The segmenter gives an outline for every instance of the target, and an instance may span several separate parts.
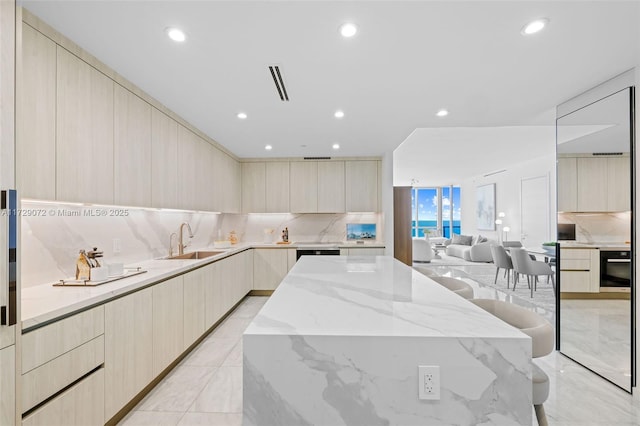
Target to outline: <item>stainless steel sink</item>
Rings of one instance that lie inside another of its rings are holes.
[[[214,256],[224,253],[224,251],[194,251],[196,252],[191,252],[180,255],[175,255],[170,257],[166,257],[165,260],[192,260],[203,259]]]

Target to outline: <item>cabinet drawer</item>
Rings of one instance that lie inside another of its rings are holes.
[[[591,287],[591,273],[588,271],[561,271],[561,292],[592,292]]]
[[[100,306],[80,313],[27,333],[22,336],[22,370],[23,374],[91,340],[104,333],[104,306]]]
[[[53,425],[80,426],[104,425],[104,368],[100,368],[95,372],[76,384],[23,419],[22,424],[26,426],[49,426]]]
[[[591,261],[588,259],[564,259],[564,257],[561,261],[561,270],[580,271],[587,271],[591,269]]]
[[[589,260],[591,257],[591,249],[567,249],[561,248],[561,261],[568,259],[585,259]]]
[[[23,413],[45,400],[94,369],[104,363],[104,336],[102,335],[30,371],[22,376],[22,395]]]

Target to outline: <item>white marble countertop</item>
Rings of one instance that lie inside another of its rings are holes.
[[[51,285],[58,281],[53,277],[51,282],[27,288],[21,290],[21,318],[23,331],[27,331],[31,328],[57,319],[102,303],[152,284],[189,271],[209,263],[217,261],[247,249],[256,248],[298,248],[296,243],[286,245],[259,243],[241,243],[225,249],[208,247],[189,250],[189,251],[206,250],[224,252],[218,255],[198,260],[172,260],[154,259],[138,262],[126,267],[140,267],[148,272],[97,286],[77,287],[55,287]],[[345,243],[338,243],[339,248],[356,247],[384,247],[384,244],[378,242],[365,244]],[[318,243],[313,246],[319,246],[326,243]],[[327,245],[335,246],[336,243]]]
[[[409,267],[390,257],[332,256],[314,256],[300,259],[278,287],[267,303],[246,330],[244,335],[255,335],[396,336],[497,337],[530,339],[529,337]]]

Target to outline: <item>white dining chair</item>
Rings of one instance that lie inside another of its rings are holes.
[[[513,264],[511,259],[504,248],[504,247],[496,245],[491,245],[490,249],[494,265],[496,266],[496,274],[494,280],[494,284],[496,284],[498,275],[500,269],[504,269],[507,280],[507,288],[510,289],[510,277],[513,271]]]
[[[550,280],[555,294],[555,288],[554,273],[550,265],[544,262],[532,260],[528,252],[522,248],[511,248],[510,252],[514,270],[517,275],[522,274],[527,276],[527,280],[531,291],[531,297],[533,297],[533,293],[537,286],[537,276],[547,276],[548,280]],[[514,291],[517,281],[517,279],[514,279]]]

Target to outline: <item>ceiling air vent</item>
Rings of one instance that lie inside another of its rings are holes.
[[[621,156],[624,154],[621,152],[612,152],[608,153],[605,152],[601,153],[592,153],[593,156]]]
[[[330,157],[303,157],[304,160],[329,160],[332,158]]]
[[[285,85],[280,71],[279,66],[268,66],[269,70],[272,77],[280,98],[284,102],[289,101],[289,99]]]

